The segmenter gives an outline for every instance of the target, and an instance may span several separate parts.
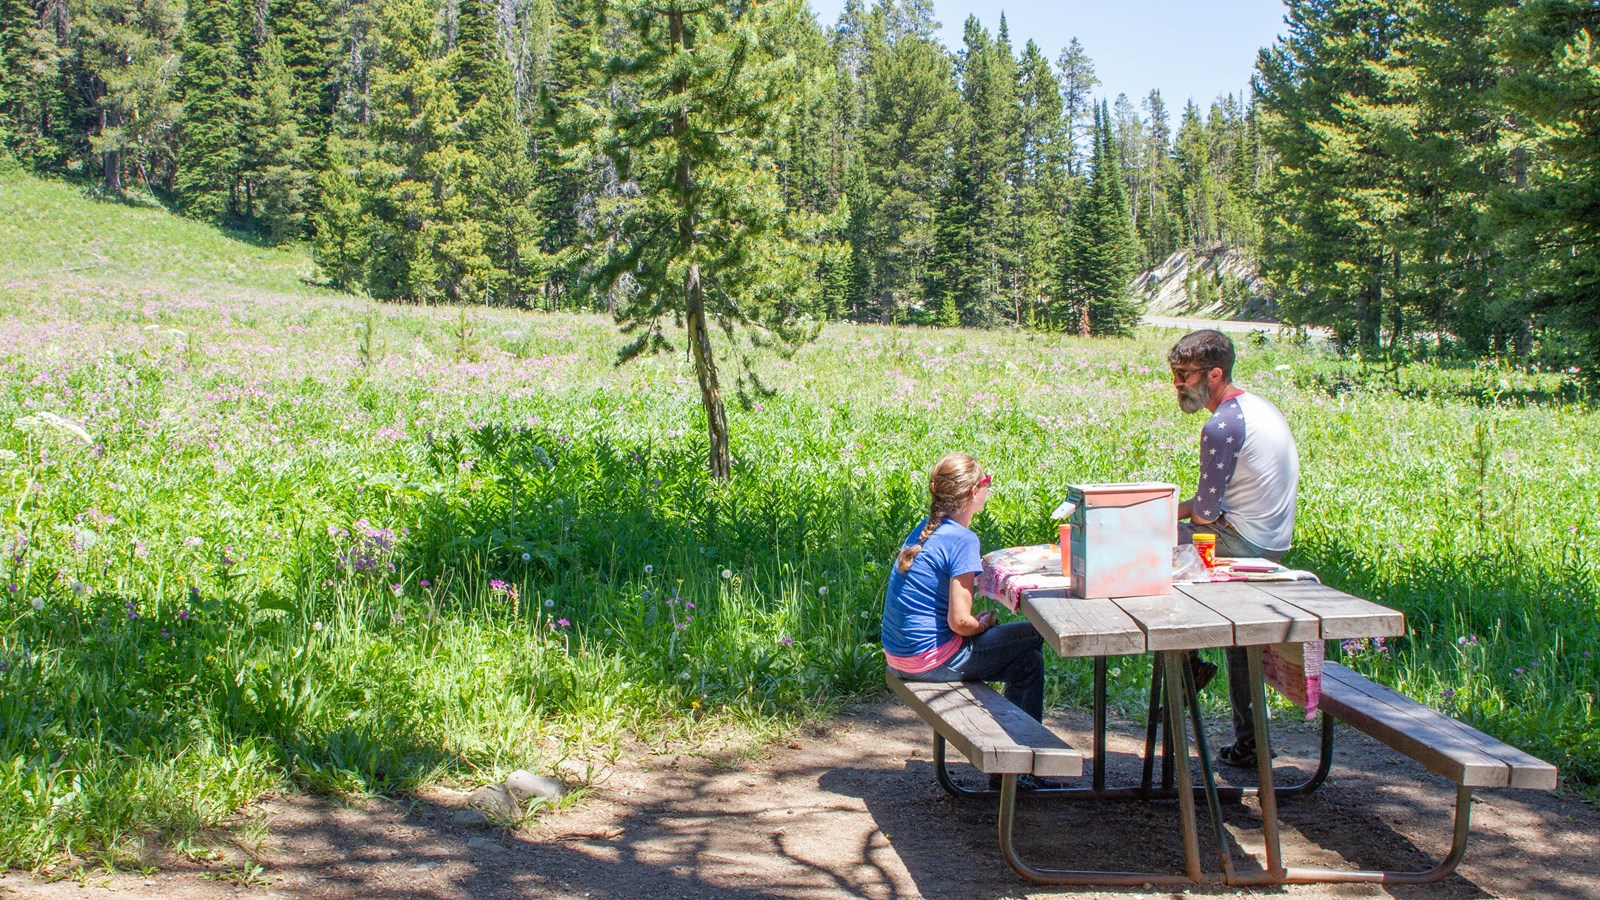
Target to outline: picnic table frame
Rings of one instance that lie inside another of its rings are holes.
[[[1452,872],[1466,849],[1470,788],[1458,787],[1453,846],[1443,863],[1422,873],[1285,867],[1282,862],[1276,797],[1312,791],[1326,778],[1332,758],[1332,720],[1324,713],[1319,768],[1305,783],[1282,788],[1274,784],[1261,648],[1272,644],[1396,636],[1406,631],[1402,613],[1313,582],[1226,582],[1175,586],[1174,594],[1131,598],[1075,598],[1060,590],[1023,592],[1020,608],[1059,656],[1095,658],[1091,788],[1065,788],[1039,793],[1098,799],[1178,799],[1185,864],[1184,874],[1041,869],[1021,859],[1011,838],[1015,783],[1002,786],[1000,834],[1002,854],[1019,873],[1037,882],[1073,885],[1196,884],[1208,881],[1199,846],[1197,794],[1205,799],[1215,837],[1220,881],[1229,885],[1354,882],[1417,883],[1436,881]],[[1221,788],[1216,784],[1192,679],[1184,659],[1185,651],[1232,646],[1245,648],[1257,739],[1258,788]],[[1142,782],[1137,788],[1106,788],[1105,779],[1107,657],[1154,653]],[[1221,800],[1256,796],[1260,805],[1266,861],[1260,873],[1237,872],[1222,818]],[[1158,722],[1164,725],[1163,785],[1154,787],[1155,736]],[[962,794],[945,772],[943,741],[935,740],[935,769],[944,788]],[[1193,784],[1188,731],[1192,723],[1200,771],[1200,785]]]

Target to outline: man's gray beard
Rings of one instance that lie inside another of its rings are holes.
[[[1180,387],[1178,401],[1181,411],[1186,414],[1194,413],[1207,406],[1211,398],[1210,386],[1202,382],[1191,387],[1187,386]]]

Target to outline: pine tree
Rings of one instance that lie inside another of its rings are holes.
[[[1145,195],[1151,188],[1148,179],[1150,174],[1145,170],[1147,141],[1145,124],[1127,94],[1119,94],[1113,107],[1112,144],[1124,182],[1130,215],[1137,233]]]
[[[462,0],[458,10],[454,76],[461,118],[460,152],[466,157],[463,169],[467,177],[463,187],[481,228],[487,260],[484,293],[489,302],[527,305],[542,287],[549,266],[540,244],[544,230],[538,172],[529,152],[526,135],[516,115],[511,74],[497,30],[496,7],[493,0]]]
[[[1055,292],[1058,270],[1057,259],[1064,235],[1067,205],[1067,132],[1059,83],[1036,43],[1028,41],[1019,63],[1018,82],[1020,176],[1018,182],[1018,219],[1022,233],[1020,249],[1023,281],[1019,286],[1031,321]]]
[[[168,0],[104,0],[79,10],[72,22],[72,42],[84,109],[82,138],[102,170],[104,189],[113,194],[122,193],[127,175],[132,174],[146,184],[164,183],[170,175],[172,152],[169,140],[179,110],[172,97],[170,73],[176,62],[178,40],[182,24],[181,8]]]
[[[0,0],[0,153],[9,153],[24,163],[39,166],[49,165],[59,160],[64,151],[57,130],[65,98],[62,89],[62,55],[56,31],[41,21],[40,13],[32,0]]]
[[[1172,151],[1170,122],[1165,102],[1159,90],[1152,90],[1142,103],[1147,125],[1147,137],[1144,153],[1144,169],[1147,174],[1147,189],[1144,201],[1145,208],[1138,218],[1137,225],[1145,251],[1145,258],[1157,264],[1178,249],[1182,241],[1179,223],[1174,211],[1174,198],[1177,192],[1177,178]]]
[[[1130,293],[1130,284],[1138,262],[1139,247],[1129,214],[1106,107],[1102,104],[1095,112],[1089,186],[1085,196],[1075,204],[1063,256],[1061,312],[1075,313],[1079,335],[1123,335],[1129,333],[1140,315]]]
[[[1512,73],[1500,87],[1500,100],[1516,117],[1519,168],[1514,185],[1497,203],[1491,221],[1507,229],[1506,245],[1517,257],[1537,307],[1555,314],[1585,337],[1591,379],[1600,368],[1600,198],[1600,7],[1580,0],[1531,0],[1495,18],[1498,54]]]
[[[177,93],[183,105],[179,123],[180,136],[174,185],[185,210],[193,216],[221,223],[241,211],[238,190],[242,163],[241,133],[245,125],[244,84],[239,57],[238,10],[232,0],[190,0],[183,28],[183,50]]]
[[[861,217],[857,240],[867,255],[868,315],[879,322],[898,320],[930,298],[928,283],[935,247],[935,205],[948,158],[950,129],[956,115],[952,73],[948,58],[939,46],[923,36],[909,35],[886,45],[874,55],[869,76],[869,100],[859,138],[866,183],[857,211]]]
[[[466,277],[481,256],[481,234],[470,221],[468,201],[459,190],[463,174],[460,156],[450,144],[460,115],[441,36],[436,31],[436,8],[430,0],[399,0],[382,8],[377,24],[369,105],[372,158],[363,165],[359,181],[364,195],[362,231],[367,237],[362,278],[369,293],[381,299],[406,299],[427,302],[456,302],[478,298],[481,284]]]
[[[1393,65],[1392,55],[1405,34],[1415,29],[1414,4],[1397,14],[1393,0],[1294,0],[1290,5],[1288,38],[1261,57],[1257,81],[1264,138],[1278,156],[1279,166],[1263,193],[1264,273],[1284,289],[1279,306],[1292,320],[1332,325],[1342,341],[1377,347],[1385,306],[1393,303],[1404,217],[1404,169],[1394,149],[1410,140],[1411,127],[1394,123],[1394,113],[1415,114],[1414,78]]]
[[[1193,247],[1208,247],[1218,240],[1216,197],[1216,180],[1212,169],[1210,140],[1201,118],[1198,106],[1191,100],[1186,106],[1177,137],[1175,152],[1179,192],[1179,204],[1184,226],[1184,243]]]
[[[707,421],[710,472],[715,479],[729,478],[732,462],[720,367],[710,331],[716,326],[732,337],[746,331],[759,343],[791,347],[815,337],[816,264],[820,248],[808,235],[821,223],[804,221],[783,205],[773,144],[792,108],[794,58],[774,41],[795,17],[809,15],[801,0],[755,0],[746,4],[637,0],[612,0],[604,9],[626,23],[638,44],[607,64],[614,88],[608,124],[595,132],[602,152],[615,162],[620,178],[634,183],[638,194],[618,200],[594,253],[590,287],[609,292],[626,276],[634,286],[616,310],[622,330],[634,339],[620,352],[623,360],[669,348],[665,327],[672,319],[684,322]]]
[[[301,135],[294,106],[292,77],[286,65],[281,45],[276,35],[269,33],[256,53],[255,71],[245,112],[247,122],[244,159],[245,215],[275,243],[298,238],[305,228],[307,199],[312,177],[305,158],[305,142]]]
[[[352,291],[363,284],[366,255],[363,245],[363,194],[358,188],[353,165],[336,141],[330,148],[328,156],[330,164],[318,176],[318,186],[322,207],[312,214],[314,236],[312,243],[313,258],[329,284],[342,291]]]
[[[1015,233],[1007,225],[1014,220],[1013,174],[1020,155],[1018,140],[1015,64],[1008,41],[991,37],[975,17],[968,17],[959,72],[969,128],[965,142],[956,146],[956,154],[964,159],[966,185],[970,189],[968,214],[972,237],[972,256],[965,262],[971,273],[959,280],[977,285],[974,292],[965,298],[962,323],[981,327],[995,324],[1015,308],[1010,278],[1019,254]]]
[[[1099,83],[1092,60],[1077,38],[1073,37],[1067,47],[1062,50],[1057,62],[1057,73],[1062,93],[1064,114],[1067,120],[1068,134],[1068,146],[1067,161],[1069,174],[1079,175],[1081,166],[1080,135],[1089,129],[1089,121],[1093,115],[1093,90]]]

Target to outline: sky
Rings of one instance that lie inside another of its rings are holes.
[[[1154,88],[1160,89],[1175,124],[1186,100],[1192,99],[1204,109],[1220,94],[1246,94],[1259,49],[1270,45],[1283,30],[1286,7],[1280,0],[1007,0],[933,0],[942,42],[952,50],[961,48],[965,19],[974,14],[991,34],[997,30],[1001,14],[1005,14],[1013,47],[1018,52],[1032,38],[1053,63],[1072,38],[1076,36],[1093,62],[1101,83],[1095,91],[1111,103],[1122,92],[1138,103]],[[808,0],[824,29],[835,25],[845,0]]]

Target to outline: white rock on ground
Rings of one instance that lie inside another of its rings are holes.
[[[565,784],[559,780],[545,776],[536,775],[526,770],[516,770],[509,775],[505,781],[504,786],[509,793],[519,800],[526,800],[530,798],[538,798],[550,801],[559,800],[567,791]]]

